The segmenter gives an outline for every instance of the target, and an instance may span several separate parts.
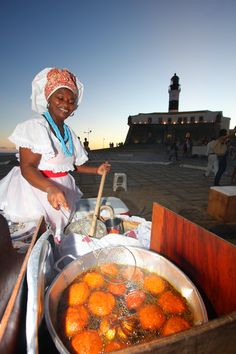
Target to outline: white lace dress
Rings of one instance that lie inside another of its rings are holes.
[[[55,237],[60,238],[64,228],[69,221],[62,212],[54,209],[48,202],[46,193],[32,186],[21,174],[20,167],[14,167],[0,182],[0,209],[4,210],[4,215],[9,219],[15,222],[21,222],[38,221],[42,214],[45,218],[46,222],[50,223],[52,229],[55,233]],[[64,172],[74,170],[74,165],[82,165],[88,160],[87,153],[82,146],[75,133],[70,128],[74,149],[74,154],[70,157],[65,156],[63,152],[59,141],[51,131],[48,123],[44,117],[40,117],[26,121],[17,125],[13,133],[9,138],[16,146],[17,150],[21,147],[29,148],[32,152],[41,154],[42,156],[38,168],[41,170],[49,170],[55,172]],[[74,213],[76,202],[83,195],[76,185],[72,175],[68,173],[66,176],[51,178],[64,192],[69,203],[70,211]],[[17,152],[17,157],[19,160],[19,155]]]

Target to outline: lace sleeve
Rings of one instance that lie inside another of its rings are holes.
[[[46,155],[48,159],[55,156],[55,153],[52,141],[49,132],[49,128],[46,121],[42,118],[37,118],[39,119],[34,119],[28,120],[18,124],[12,134],[10,135],[9,140],[16,145],[17,150],[19,150],[19,147],[29,148],[32,152],[41,154]]]

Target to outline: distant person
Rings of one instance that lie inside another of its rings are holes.
[[[213,147],[213,151],[216,153],[218,161],[218,170],[216,174],[214,182],[214,186],[219,186],[220,184],[220,180],[227,167],[227,160],[228,144],[227,146],[228,140],[228,133],[226,129],[221,129],[219,132],[219,136],[215,143]]]
[[[175,161],[179,161],[178,153],[179,147],[178,148],[178,143],[176,140],[171,144],[170,148],[169,159],[168,157],[169,161],[172,161],[174,159]]]
[[[212,137],[207,145],[206,150],[206,154],[208,158],[208,162],[205,174],[205,176],[209,176],[213,171],[214,176],[216,176],[218,169],[218,158],[216,154],[213,149],[214,146],[216,142],[216,139],[213,137]]]
[[[231,176],[231,184],[236,184],[236,126],[233,131],[233,133],[231,137],[230,138],[230,146],[229,146],[231,162],[232,168],[233,168]]]
[[[87,138],[85,138],[83,144],[86,151],[89,151],[90,150],[89,145],[89,140],[88,142]]]
[[[9,139],[17,146],[20,167],[15,167],[0,182],[0,207],[3,211],[6,218],[15,222],[24,222],[37,221],[43,215],[54,233],[54,240],[58,243],[68,222],[68,216],[74,213],[77,201],[81,198],[82,193],[76,185],[73,176],[68,172],[75,170],[80,173],[102,174],[110,171],[110,165],[106,162],[97,167],[92,167],[84,165],[88,159],[87,154],[73,130],[64,122],[76,110],[82,98],[83,86],[74,75],[65,69],[47,68],[37,74],[32,83],[32,109],[38,113],[38,117],[18,124]],[[67,218],[61,210],[61,208],[68,209]]]
[[[231,176],[231,181],[230,183],[234,185],[235,183],[236,185],[236,145],[234,148],[233,146],[231,153],[232,163],[231,163],[233,168]]]
[[[208,137],[206,136],[202,139],[201,144],[203,145],[207,145],[209,141]]]
[[[192,143],[191,139],[189,135],[186,135],[185,140],[183,146],[183,155],[187,157],[190,156],[192,148]]]

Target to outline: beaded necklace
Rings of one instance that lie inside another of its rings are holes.
[[[49,112],[48,111],[43,113],[44,116],[53,130],[55,134],[59,141],[60,141],[63,152],[65,156],[72,156],[74,151],[72,139],[70,131],[67,125],[65,124],[63,124],[64,134],[64,139],[62,136],[59,129],[53,119]],[[69,142],[69,149],[67,148],[66,143],[68,140]]]

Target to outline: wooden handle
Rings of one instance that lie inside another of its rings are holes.
[[[101,178],[98,194],[95,208],[92,220],[92,222],[89,233],[89,236],[93,237],[95,233],[96,228],[96,224],[99,212],[101,200],[102,195],[105,181],[106,175],[106,171],[104,171]]]

